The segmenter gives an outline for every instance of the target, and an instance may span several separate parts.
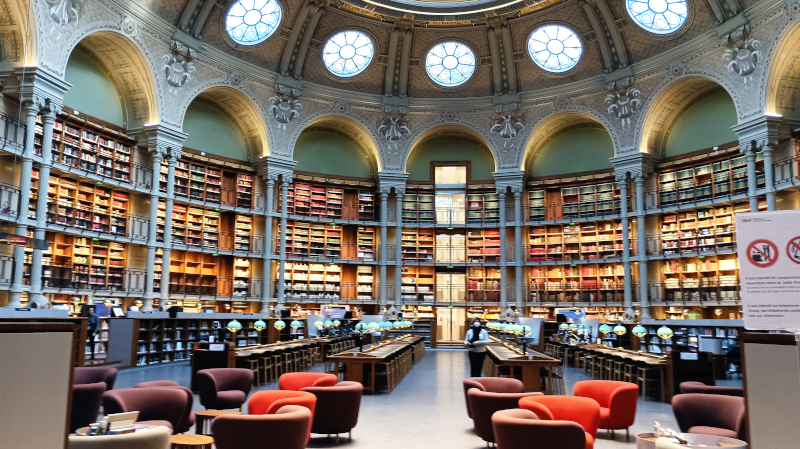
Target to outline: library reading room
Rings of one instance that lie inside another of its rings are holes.
[[[800,442],[800,0],[0,0],[0,449],[689,449],[703,447],[797,449]]]

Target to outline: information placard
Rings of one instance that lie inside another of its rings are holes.
[[[736,215],[737,250],[740,268],[740,285],[744,324],[746,329],[777,329],[800,330],[800,210],[741,213]]]

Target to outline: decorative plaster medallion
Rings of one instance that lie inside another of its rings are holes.
[[[274,119],[278,122],[278,129],[286,132],[287,125],[300,115],[300,113],[302,106],[298,100],[288,97],[278,96],[274,96],[269,99],[271,105],[269,108],[270,113]]]
[[[84,2],[84,0],[46,0],[51,18],[56,22],[57,26],[64,26],[78,21],[81,16]]]
[[[760,44],[758,40],[748,37],[741,46],[735,46],[726,50],[723,55],[723,60],[728,61],[727,68],[730,73],[738,75],[742,77],[745,85],[752,79],[752,74],[756,69],[761,57]]]
[[[350,110],[350,106],[347,102],[341,101],[337,102],[334,102],[332,106],[332,111],[343,115],[349,114]]]
[[[684,75],[686,71],[686,65],[682,62],[675,62],[671,64],[671,65],[668,71],[669,75],[676,78]]]
[[[139,25],[137,21],[129,17],[121,22],[121,29],[125,34],[133,36],[137,33]]]
[[[400,116],[389,116],[379,123],[378,131],[386,139],[391,142],[399,140],[403,137],[403,134],[410,134],[410,129],[408,126],[408,121],[404,118]]]
[[[228,82],[233,86],[237,87],[241,86],[244,82],[244,78],[242,74],[238,72],[232,72],[228,77]]]
[[[638,111],[641,106],[641,100],[639,99],[640,91],[630,87],[623,93],[615,92],[607,96],[605,102],[609,104],[608,113],[620,119],[622,128],[630,127],[630,118],[634,113]]]
[[[554,105],[555,110],[562,110],[570,108],[572,104],[570,99],[565,97],[560,97],[555,100]]]
[[[194,63],[182,54],[173,54],[168,53],[162,57],[166,82],[171,86],[168,90],[175,95],[180,88],[189,83],[192,79],[191,73],[195,71]]]
[[[490,134],[496,134],[505,139],[510,139],[516,137],[519,131],[525,128],[524,121],[524,117],[514,115],[510,113],[506,115],[500,115],[494,118],[491,123]]]
[[[452,122],[458,120],[459,116],[459,112],[457,111],[450,110],[446,111],[443,111],[442,116],[443,121]]]
[[[791,16],[796,17],[800,17],[800,0],[789,0],[788,3],[788,10]]]

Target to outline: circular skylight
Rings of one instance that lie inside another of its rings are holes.
[[[282,12],[277,0],[238,0],[229,9],[226,16],[226,30],[232,40],[241,45],[248,46],[259,44],[272,35],[279,25],[282,16]]]
[[[532,33],[528,41],[528,50],[531,57],[537,65],[548,72],[557,73],[567,72],[576,66],[582,56],[582,44],[576,33],[571,29],[561,25],[549,24],[538,28]]]
[[[688,6],[686,0],[626,0],[626,8],[633,21],[646,30],[658,34],[668,34],[676,31],[685,23],[688,16]]]
[[[425,66],[427,73],[435,83],[445,87],[453,87],[458,86],[464,83],[473,75],[476,64],[476,58],[474,52],[466,45],[456,42],[451,41],[438,44],[431,49],[428,53],[425,60]]]
[[[369,64],[373,58],[374,54],[374,46],[371,40],[368,36],[361,32],[352,30],[337,33],[328,40],[324,47],[322,56],[324,64],[330,72],[339,77],[352,77],[362,72]]]

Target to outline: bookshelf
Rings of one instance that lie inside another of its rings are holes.
[[[252,208],[254,203],[254,195],[253,176],[249,174],[237,173],[236,176],[236,206],[243,208]]]
[[[172,231],[172,243],[189,247],[212,249],[217,249],[219,245],[220,221],[220,212],[176,203],[173,206]],[[166,202],[159,202],[157,218],[158,232],[158,241],[163,241],[164,227],[164,219],[166,215]]]
[[[237,169],[222,161],[212,162],[207,158],[199,155],[193,150],[185,149],[182,157],[176,161],[175,170],[174,192],[177,197],[208,203],[218,204],[249,209],[254,207],[254,189],[252,173],[241,168]],[[160,171],[160,191],[167,192],[168,166],[166,160],[162,160]]]
[[[423,302],[434,301],[435,283],[435,273],[433,267],[411,266],[403,266],[401,270],[402,271],[401,284],[401,298],[403,302],[409,301],[412,302]]]
[[[605,263],[607,264],[597,264],[549,266],[531,267],[529,273],[531,301],[552,302],[622,302],[625,287],[623,282],[624,270],[623,264]]]
[[[436,314],[433,306],[421,306],[401,305],[401,311],[403,318],[413,321],[413,330],[414,334],[422,336],[427,348],[436,348],[437,345],[435,327],[436,327]]]
[[[622,257],[623,243],[622,225],[620,219],[594,222],[531,226],[529,230],[528,248],[529,260],[534,262],[568,260],[595,260]]]
[[[651,286],[651,294],[654,298],[658,298],[667,301],[679,301],[734,300],[738,299],[738,287],[739,279],[737,254],[729,254],[725,255],[703,256],[668,260],[661,262],[661,282]]]
[[[402,260],[406,262],[434,262],[434,234],[432,229],[416,228],[405,228],[402,232],[401,241]]]
[[[467,270],[467,299],[470,301],[484,301],[499,302],[501,293],[500,290],[500,268],[470,267]]]
[[[745,194],[748,189],[746,156],[732,154],[732,150],[738,152],[738,148],[729,149],[728,154],[721,157],[716,160],[699,162],[689,160],[676,162],[668,167],[658,170],[658,186],[659,200],[662,207],[690,202],[727,198],[732,195]],[[765,185],[765,179],[763,161],[763,155],[759,152],[756,156],[756,164],[757,182],[759,189]]]
[[[480,318],[485,321],[499,320],[501,315],[502,311],[500,307],[489,307],[475,306],[471,306],[467,308],[466,314],[468,322],[467,328],[471,325],[471,321],[476,318]]]
[[[358,190],[358,208],[359,220],[365,221],[374,220],[376,216],[375,194],[374,191],[368,190]]]
[[[467,224],[480,224],[488,222],[497,222],[500,220],[499,197],[498,193],[467,193],[466,197],[467,203]]]
[[[163,265],[163,248],[159,247],[155,251],[154,267],[153,286],[154,292],[160,292],[161,286],[161,281]]]
[[[551,309],[546,307],[528,307],[528,312],[527,316],[531,318],[540,318],[551,319]]]
[[[375,298],[374,292],[376,283],[375,280],[373,267],[367,266],[358,266],[356,271],[357,279],[357,294],[356,299],[361,300],[371,300]]]
[[[735,235],[735,213],[750,212],[749,202],[741,202],[733,204],[704,208],[688,212],[661,215],[660,226],[661,233],[659,237],[661,253],[665,255],[679,254],[685,252],[694,252],[718,250],[732,250],[736,248]],[[759,201],[759,210],[766,209],[766,201]]]
[[[534,221],[547,219],[546,218],[545,189],[537,189],[535,190],[529,190],[528,195],[528,200],[529,220]]]
[[[79,169],[108,178],[127,183],[131,183],[132,152],[135,142],[120,132],[78,119],[70,115],[66,119],[58,118],[54,124],[52,152],[54,163],[60,163],[69,167]],[[40,155],[42,150],[43,128],[42,117],[38,116],[36,120],[34,143],[36,154]]]
[[[251,240],[253,228],[252,217],[248,215],[238,214],[235,215],[234,232],[234,250],[238,252],[249,252],[254,248],[251,248]]]
[[[587,319],[598,319],[602,323],[614,323],[623,321],[623,316],[625,312],[625,308],[623,307],[611,306],[613,307],[586,307],[584,310]]]
[[[234,258],[233,267],[234,275],[232,296],[237,297],[244,297],[248,296],[249,290],[249,283],[251,276],[251,263],[249,259],[245,258],[240,258]]]
[[[47,222],[81,229],[120,235],[127,235],[127,218],[130,197],[128,193],[100,186],[95,183],[78,182],[74,179],[61,176],[56,174],[49,176],[48,197]],[[32,172],[33,181],[38,189],[39,171]],[[35,202],[31,206],[35,208]]]
[[[289,186],[287,205],[289,215],[305,216],[314,218],[371,221],[377,219],[374,189],[369,189],[364,186],[356,186],[352,184],[367,184],[362,183],[343,181],[333,181],[335,185],[325,182],[306,180],[294,182]],[[354,186],[343,186],[346,182]]]
[[[499,229],[482,229],[467,232],[468,260],[471,263],[500,263],[501,247],[500,233]]]
[[[331,258],[337,259],[341,257],[342,237],[342,225],[308,222],[288,222],[287,226],[285,243],[287,256],[292,257]]]
[[[402,203],[402,220],[415,221],[428,221],[433,222],[435,218],[435,212],[434,201],[435,197],[433,193],[408,193],[403,196]]]
[[[285,294],[287,298],[296,299],[328,299],[335,300],[342,299],[342,265],[299,262],[286,262],[285,267]]]
[[[99,291],[122,291],[124,287],[127,244],[97,239],[60,234],[52,234],[47,237],[52,239],[51,249],[43,254],[43,286]]]
[[[198,252],[177,250],[173,249],[170,254],[170,265],[169,288],[170,293],[179,294],[206,295],[214,296],[218,294],[217,287],[217,277],[219,273],[220,257]]]
[[[375,236],[375,227],[365,227],[359,226],[357,229],[357,242],[358,252],[357,256],[359,260],[371,261],[375,260],[375,245],[376,241]]]
[[[534,181],[529,183],[528,196],[528,219],[532,221],[570,219],[574,219],[619,214],[621,208],[619,183],[614,181],[610,174],[594,175],[596,182],[588,182],[573,178],[564,180],[542,181]]]
[[[671,350],[683,348],[683,351],[697,352],[699,348],[699,339],[704,336],[722,339],[722,348],[724,352],[736,344],[739,334],[743,331],[742,327],[728,324],[712,325],[704,325],[700,326],[681,322],[687,320],[667,320],[664,324],[674,331],[673,337],[667,340],[663,340],[656,334],[661,325],[646,324],[642,325],[647,329],[647,335],[641,338],[633,336],[631,338],[639,340],[640,347],[647,352],[657,354],[665,354]]]
[[[102,359],[106,357],[109,340],[109,318],[105,317],[99,317],[100,322],[97,334],[94,340],[95,349],[94,353],[96,358]],[[87,331],[87,338],[84,346],[85,356],[91,356],[91,350],[89,346],[90,339]]]

